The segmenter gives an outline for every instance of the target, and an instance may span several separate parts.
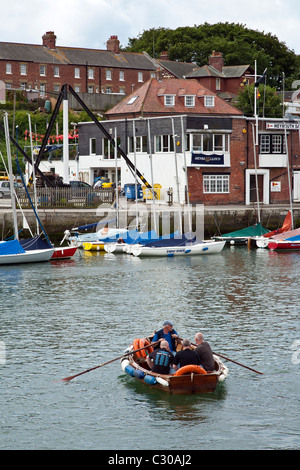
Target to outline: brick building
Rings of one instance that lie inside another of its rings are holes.
[[[120,52],[120,44],[117,36],[111,36],[107,42],[107,50],[100,50],[57,46],[55,32],[49,31],[42,36],[42,45],[36,45],[0,42],[0,80],[5,82],[6,89],[38,89],[41,96],[45,97],[59,92],[63,84],[70,84],[76,92],[89,93],[115,93],[123,95],[127,95],[147,81],[155,71],[157,67],[147,55],[142,53]]]
[[[201,84],[215,93],[226,101],[230,101],[235,98],[242,86],[249,85],[255,81],[253,68],[249,65],[227,66],[224,65],[224,59],[222,53],[213,51],[209,59],[209,64],[196,68],[185,76],[186,79],[196,79]]]

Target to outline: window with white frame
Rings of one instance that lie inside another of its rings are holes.
[[[41,83],[40,86],[40,96],[43,97],[45,96],[46,92],[46,85],[45,83]]]
[[[108,69],[106,71],[106,80],[112,80],[112,71]]]
[[[90,155],[96,155],[96,138],[90,138],[89,141],[89,145]]]
[[[130,153],[134,153],[135,150],[136,152],[137,153],[147,153],[147,136],[136,136],[135,139],[135,148],[134,145],[134,137],[132,136],[133,137],[129,137],[129,151]]]
[[[229,190],[230,176],[225,174],[213,174],[209,175],[203,175],[203,192],[206,193],[229,193]]]
[[[156,134],[154,144],[155,142],[155,151],[156,153],[163,152],[174,152],[174,143],[173,136],[171,135],[157,135]]]
[[[60,75],[59,68],[60,67],[56,66],[54,68],[54,77],[59,77]]]
[[[20,67],[20,74],[23,75],[27,75],[27,65],[25,64],[21,64]]]
[[[27,86],[27,82],[22,82],[21,81],[20,86],[22,90],[26,90]]]
[[[175,104],[175,95],[165,95],[164,98],[164,105],[167,106],[174,106]]]
[[[204,103],[205,107],[214,107],[215,103],[215,97],[213,96],[205,96],[204,99]]]
[[[199,133],[191,135],[191,151],[212,152],[229,152],[229,140],[230,136],[228,134],[208,133]]]
[[[75,85],[74,89],[76,93],[79,93],[80,91],[80,86],[79,85]]]
[[[6,63],[6,74],[12,74],[12,67],[11,63]]]
[[[88,79],[94,79],[94,69],[89,67],[88,70]]]
[[[74,72],[74,77],[76,78],[80,78],[80,69],[79,67],[75,67]]]
[[[260,136],[260,153],[263,154],[285,154],[286,152],[285,140],[283,135],[281,134],[263,134],[261,135]]]
[[[216,90],[220,91],[221,89],[221,80],[220,78],[216,78]]]
[[[61,87],[59,86],[61,85],[54,84],[53,91],[57,93],[58,92],[59,92]]]
[[[138,82],[143,82],[143,72],[138,72]]]
[[[94,93],[94,89],[93,85],[89,85],[88,88],[88,93],[92,93],[90,94]]]
[[[124,81],[125,79],[125,75],[124,71],[119,71],[119,81]]]
[[[195,96],[190,95],[186,95],[185,98],[185,106],[188,107],[194,107],[195,105]]]
[[[46,66],[44,65],[40,65],[40,76],[46,76]]]

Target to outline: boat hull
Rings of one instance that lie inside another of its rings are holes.
[[[86,251],[104,251],[104,242],[86,242],[82,243],[82,248]]]
[[[54,249],[43,249],[41,250],[31,250],[24,253],[11,254],[5,255],[0,255],[0,265],[9,265],[29,263],[45,262],[50,260],[54,252]]]
[[[133,245],[131,248],[131,252],[134,256],[145,257],[162,257],[185,256],[203,255],[220,253],[223,249],[225,245],[226,241],[208,241],[206,242],[193,244],[189,245],[181,246],[162,246],[158,247],[137,245]]]
[[[283,250],[283,251],[288,250],[299,251],[300,249],[300,241],[296,242],[285,240],[280,241],[270,240],[268,244],[268,248],[273,251],[276,250],[276,251]]]
[[[73,247],[69,246],[67,247],[56,247],[54,248],[54,252],[51,258],[51,260],[56,260],[69,259],[72,257],[73,257],[77,250],[77,247]]]

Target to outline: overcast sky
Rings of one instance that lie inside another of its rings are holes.
[[[136,37],[145,30],[152,28],[164,27],[172,29],[182,26],[189,26],[200,25],[206,22],[212,24],[219,22],[231,22],[244,24],[248,28],[275,35],[291,49],[300,55],[300,10],[298,0],[199,0],[52,0],[46,3],[39,0],[14,0],[13,9],[9,1],[1,0],[1,20],[0,41],[38,44],[42,44],[42,35],[47,31],[54,31],[57,37],[57,45],[62,46],[106,49],[106,41],[112,35],[117,35],[122,46],[126,46],[129,38]]]

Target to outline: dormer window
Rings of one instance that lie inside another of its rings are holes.
[[[205,96],[204,99],[204,103],[205,107],[214,107],[215,103],[215,97],[213,96]]]
[[[185,107],[195,107],[195,96],[186,95],[185,98]]]
[[[164,98],[164,105],[167,106],[175,106],[175,95],[165,95]]]

